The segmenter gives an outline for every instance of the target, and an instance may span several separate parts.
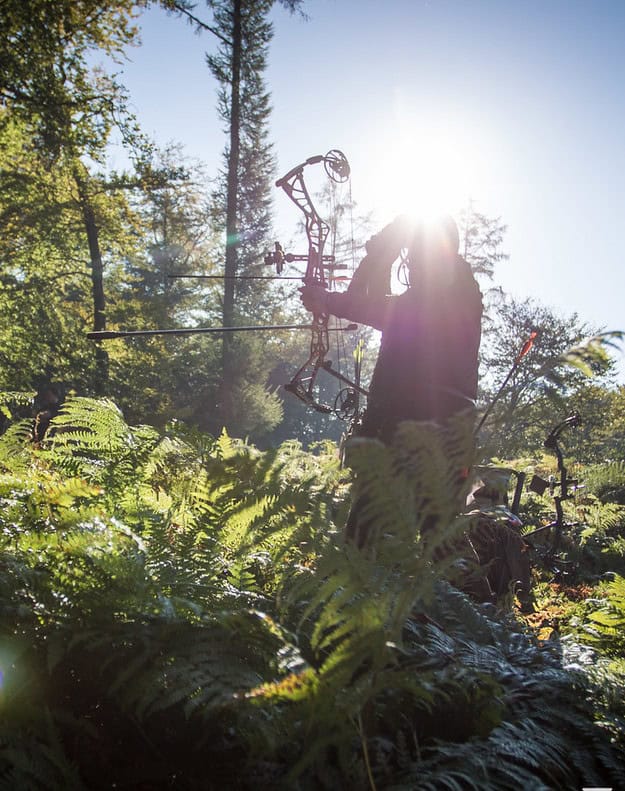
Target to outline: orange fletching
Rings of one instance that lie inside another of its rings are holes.
[[[517,364],[531,349],[538,335],[538,330],[533,330],[530,334],[529,338],[525,342],[516,359]]]

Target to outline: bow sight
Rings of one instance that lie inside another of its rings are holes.
[[[285,263],[304,262],[308,260],[308,255],[300,254],[285,253],[279,241],[275,241],[274,250],[268,253],[264,256],[264,264],[274,266],[276,270],[277,275],[281,275],[283,271]],[[332,273],[338,269],[347,269],[346,265],[335,265],[335,255],[324,255],[322,257],[323,268],[328,270]]]

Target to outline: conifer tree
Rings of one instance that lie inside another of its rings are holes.
[[[165,1],[164,6],[185,15],[200,29],[210,31],[220,42],[216,53],[207,55],[207,64],[218,82],[218,111],[225,125],[228,141],[224,154],[224,164],[214,196],[215,220],[225,234],[222,318],[224,326],[271,320],[276,301],[271,299],[271,288],[239,277],[253,272],[257,274],[270,239],[272,178],[275,174],[275,159],[269,137],[270,96],[264,80],[269,45],[273,36],[273,29],[268,17],[275,0],[210,0],[207,4],[213,11],[213,25],[202,23],[192,12],[192,3]],[[270,428],[280,420],[280,404],[265,388],[266,371],[262,359],[263,342],[256,338],[225,333],[222,342],[222,379],[218,400],[217,422],[239,433],[243,427],[242,420],[246,417],[259,430]],[[281,4],[293,12],[300,8],[302,0],[281,0]]]

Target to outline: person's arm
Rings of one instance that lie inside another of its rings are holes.
[[[382,330],[385,326],[391,301],[390,290],[391,271],[393,263],[399,256],[401,249],[408,246],[411,235],[414,231],[414,224],[402,214],[366,242],[366,254],[359,265],[346,292],[342,293],[329,293],[328,298],[328,311],[335,315]]]
[[[359,323],[366,324],[380,330],[384,330],[388,313],[388,308],[393,297],[386,295],[382,297],[373,298],[366,294],[345,292],[330,292],[321,286],[309,285],[300,288],[301,298],[304,306],[314,314],[330,314]]]
[[[359,323],[366,324],[380,330],[385,329],[389,308],[393,298],[389,295],[391,269],[402,248],[408,246],[411,235],[414,231],[414,225],[404,216],[400,216],[368,240],[365,246],[367,252],[354,274],[346,292],[329,292],[319,286],[304,286],[301,290],[303,305],[314,313],[327,313]]]
[[[344,293],[327,292],[327,312],[339,317],[370,326],[381,331],[385,328],[390,302],[393,298],[389,295],[374,297],[368,294],[350,293],[349,289]]]
[[[411,236],[414,231],[414,225],[408,218],[402,215],[386,226],[377,234],[371,237],[365,244],[366,254],[359,265],[347,290],[350,295],[366,296],[375,299],[386,297],[390,292],[391,271],[393,263],[398,257],[402,249],[408,246]]]

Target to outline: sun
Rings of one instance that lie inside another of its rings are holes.
[[[423,219],[448,214],[456,216],[478,195],[488,167],[481,145],[467,133],[466,129],[458,129],[448,120],[435,121],[424,117],[404,117],[395,126],[376,130],[374,162],[369,189],[376,215],[386,221],[399,214],[409,214]]]

